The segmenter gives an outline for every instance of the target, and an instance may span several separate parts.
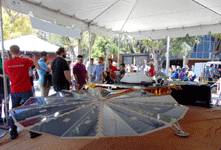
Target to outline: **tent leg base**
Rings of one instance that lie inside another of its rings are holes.
[[[175,134],[180,137],[188,137],[189,135],[190,134],[182,130],[178,122],[174,123],[172,127],[170,128],[176,132]]]

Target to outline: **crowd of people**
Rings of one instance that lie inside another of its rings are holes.
[[[205,76],[206,74],[206,78],[207,78],[209,83],[212,84],[213,83],[213,79],[218,80],[221,76],[221,67],[220,66],[217,68],[215,68],[214,64],[212,64],[209,66],[209,70],[208,68],[205,73],[206,73]]]
[[[190,67],[189,69],[188,65],[185,66],[181,68],[180,66],[171,65],[171,66],[168,71],[170,73],[167,75],[173,79],[180,79],[184,81],[194,81],[194,80],[196,77],[195,72],[195,68],[193,64],[191,69]],[[140,72],[145,74],[151,77],[153,77],[155,74],[154,66],[152,62],[150,62],[147,66],[147,64],[146,60],[143,60],[143,62],[141,66],[134,64],[136,65],[131,64],[127,64],[125,68],[126,72],[127,73],[136,72]],[[166,69],[164,68],[162,68],[159,74],[159,71],[157,75],[166,76]]]
[[[123,78],[125,74],[135,72],[139,72],[145,74],[150,77],[155,77],[155,71],[153,63],[151,61],[148,65],[145,59],[141,66],[135,65],[131,65],[122,63],[119,70],[113,64],[113,60],[108,58],[108,64],[105,69],[105,63],[103,57],[98,58],[98,64],[96,65],[94,64],[94,60],[92,57],[90,60],[90,64],[86,67],[83,63],[83,56],[78,54],[77,58],[77,62],[75,64],[70,58],[66,58],[67,53],[64,47],[60,47],[56,52],[57,57],[51,62],[49,58],[49,54],[45,51],[41,52],[41,56],[38,62],[36,58],[32,53],[21,54],[19,46],[15,45],[12,45],[9,51],[12,57],[10,60],[6,52],[4,57],[6,61],[0,65],[0,82],[3,83],[3,66],[5,71],[7,79],[8,92],[10,95],[12,102],[12,107],[9,109],[20,106],[26,102],[30,97],[35,96],[34,85],[34,81],[36,73],[38,76],[38,86],[40,90],[42,96],[48,96],[50,91],[51,87],[58,93],[62,90],[68,90],[72,89],[77,90],[81,90],[83,87],[89,80],[94,81],[104,81],[104,74],[105,70],[109,73],[110,78],[114,81],[118,81]],[[191,69],[187,66],[181,68],[181,67],[172,65],[169,71],[171,78],[194,81],[195,75],[195,70],[193,65]],[[11,139],[15,139],[18,135],[17,128],[12,118],[10,118],[10,123],[11,131],[10,129]],[[3,101],[4,97],[4,89],[2,85],[0,88],[0,97]],[[30,132],[30,138],[35,138],[41,134]],[[213,69],[209,69],[208,78],[213,77]],[[165,69],[162,69],[162,74],[166,74]]]
[[[85,65],[83,63],[83,56],[78,54],[77,59],[77,63],[73,64],[73,68],[69,68],[72,61],[70,58],[66,58],[67,54],[65,48],[59,48],[56,52],[57,57],[51,62],[49,58],[49,54],[45,51],[41,52],[41,58],[37,61],[36,57],[32,53],[21,54],[20,48],[16,45],[11,45],[9,53],[11,54],[12,58],[9,59],[8,55],[5,52],[5,62],[0,67],[0,77],[1,86],[0,97],[4,105],[4,100],[3,71],[3,66],[7,78],[8,92],[10,95],[12,103],[10,109],[18,107],[25,103],[29,98],[35,96],[34,83],[35,76],[38,75],[38,87],[40,90],[42,96],[48,96],[50,90],[52,86],[57,93],[62,90],[69,90],[73,88],[73,86],[75,90],[80,90],[87,83],[89,79],[88,75],[90,75],[92,81],[103,81],[102,74],[103,74],[105,65],[102,56],[98,60],[98,65],[94,65],[94,59],[89,60],[91,64],[89,68],[86,69]],[[11,139],[16,139],[17,135],[18,137],[17,127],[14,122],[14,121],[10,116],[10,131]],[[116,79],[117,76],[116,71],[118,71],[116,67],[112,65],[113,61],[112,59],[109,59],[109,64],[106,69],[111,74],[111,78]],[[122,77],[125,73],[125,65],[121,63],[121,68],[118,75]],[[30,138],[34,138],[41,135],[41,134],[30,132]],[[2,112],[5,113],[4,106],[2,105]]]
[[[142,65],[140,66],[136,64],[135,65],[131,64],[132,65],[128,64],[127,64],[125,68],[126,72],[126,73],[139,72],[145,74],[150,77],[156,76],[155,75],[155,71],[154,67],[153,62],[150,62],[147,66],[147,63],[145,59],[144,58]]]
[[[171,65],[173,66],[169,67],[169,76],[174,79],[180,79],[184,81],[194,81],[196,77],[195,72],[195,67],[193,64],[191,68],[187,67],[189,66],[187,65],[181,68],[180,66]],[[165,69],[162,70],[165,72]]]

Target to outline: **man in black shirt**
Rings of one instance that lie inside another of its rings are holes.
[[[63,58],[66,58],[66,50],[62,47],[56,51],[57,56],[58,57],[53,60],[51,65],[52,73],[52,77],[53,87],[56,92],[63,90],[70,90],[70,86],[72,86],[72,82],[70,72],[70,70],[66,60]]]
[[[218,79],[221,78],[221,68],[220,66],[217,70],[217,77]]]

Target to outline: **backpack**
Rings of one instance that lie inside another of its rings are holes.
[[[49,87],[52,86],[52,76],[49,72],[45,72],[47,73],[44,75],[44,82],[43,86],[45,87]]]
[[[103,82],[107,84],[113,84],[114,82],[112,78],[111,80],[111,77],[110,72],[105,71],[105,72],[102,73]]]

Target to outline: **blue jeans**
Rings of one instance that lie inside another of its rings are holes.
[[[15,108],[20,106],[21,104],[21,100],[25,101],[23,102],[25,103],[29,98],[33,96],[33,94],[31,90],[29,91],[17,93],[11,93],[12,103],[12,108]],[[17,133],[17,127],[14,123],[14,119],[13,121],[12,117],[10,117],[10,124],[11,130],[11,134],[13,134]]]

